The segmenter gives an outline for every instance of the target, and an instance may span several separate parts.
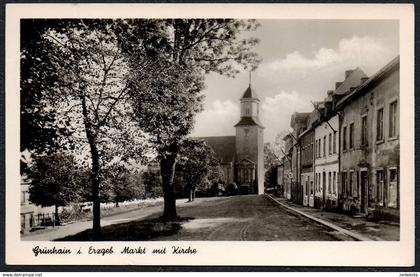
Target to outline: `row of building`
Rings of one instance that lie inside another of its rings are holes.
[[[398,56],[372,76],[368,77],[359,67],[345,72],[345,79],[341,82],[337,82],[334,90],[328,91],[325,100],[314,103],[314,110],[309,113],[294,113],[291,118],[291,127],[293,131],[284,137],[285,151],[277,170],[277,180],[280,190],[284,197],[296,203],[306,206],[340,211],[367,216],[399,218],[399,95],[400,69]]]

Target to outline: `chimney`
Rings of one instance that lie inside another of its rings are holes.
[[[353,71],[354,70],[346,70],[345,73],[345,78],[347,79],[349,76]]]
[[[343,82],[336,82],[335,89],[339,89],[337,88],[340,87]]]
[[[369,78],[370,77],[362,77],[361,80],[361,84],[365,83]]]

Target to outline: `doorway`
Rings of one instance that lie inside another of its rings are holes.
[[[326,172],[323,172],[322,175],[322,206],[325,207],[326,201]]]
[[[366,170],[362,170],[361,172],[360,170],[360,175],[361,193],[361,199],[360,212],[363,213],[367,213],[367,209],[368,193],[368,171]]]

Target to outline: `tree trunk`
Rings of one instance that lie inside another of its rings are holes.
[[[196,190],[194,186],[192,189],[192,201],[196,200],[195,199],[195,196]]]
[[[93,208],[93,235],[95,240],[99,240],[101,237],[100,211],[100,206],[99,187],[100,183],[99,176],[99,157],[97,149],[96,144],[92,147],[91,145],[92,163],[92,186]]]
[[[58,207],[60,206],[56,205],[55,206],[55,217],[54,221],[55,219],[55,224],[56,226],[60,226],[60,217],[59,219]]]
[[[82,105],[83,111],[83,116],[86,134],[90,148],[91,158],[92,164],[91,179],[92,185],[93,215],[93,227],[92,225],[93,233],[93,240],[99,240],[101,237],[100,212],[100,204],[99,189],[100,183],[99,176],[100,170],[99,157],[99,153],[97,148],[96,139],[96,134],[90,121],[86,105],[86,101],[85,96],[81,96]]]
[[[192,202],[193,200],[193,192],[192,187],[189,187],[189,198],[188,202]]]
[[[163,219],[168,221],[173,220],[177,218],[176,206],[176,202],[173,183],[174,174],[175,170],[176,157],[176,153],[177,152],[173,151],[161,159],[160,164],[161,173],[162,179],[163,190],[164,202],[164,208]],[[173,145],[171,150],[177,150]]]

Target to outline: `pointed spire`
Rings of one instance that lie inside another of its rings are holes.
[[[252,71],[249,71],[249,85],[245,92],[244,93],[241,99],[248,98],[258,98],[253,90],[251,86],[252,78]]]

